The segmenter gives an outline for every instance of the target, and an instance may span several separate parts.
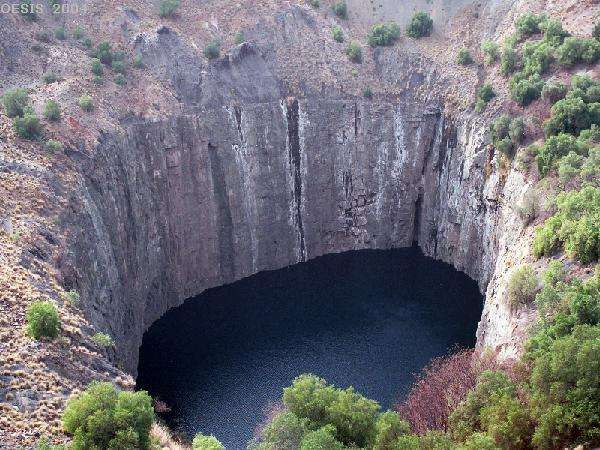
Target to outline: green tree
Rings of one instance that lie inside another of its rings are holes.
[[[192,444],[192,450],[225,450],[225,447],[219,442],[217,438],[212,435],[208,436],[198,433],[194,438]]]
[[[335,438],[335,429],[332,425],[327,425],[312,432],[310,432],[305,435],[300,444],[299,450],[344,450],[344,445]]]
[[[357,63],[363,62],[362,61],[362,49],[359,43],[353,41],[349,43],[346,49],[346,53],[351,61]]]
[[[524,265],[514,270],[509,279],[507,291],[509,303],[514,308],[522,304],[528,304],[534,301],[538,285],[538,278],[533,268],[528,265]]]
[[[433,21],[429,15],[425,12],[417,12],[412,18],[408,26],[407,31],[407,35],[410,37],[418,39],[418,38],[425,37],[430,35],[433,28]]]
[[[375,429],[375,434],[373,450],[395,450],[396,443],[399,437],[410,433],[410,428],[409,424],[401,419],[397,412],[387,411],[379,415],[376,422]]]
[[[377,24],[372,27],[371,31],[368,36],[368,44],[373,47],[380,46],[387,46],[392,45],[399,39],[400,35],[400,29],[399,25],[395,22],[390,22],[385,24]]]
[[[307,424],[309,419],[301,419],[293,413],[289,411],[285,411],[278,414],[266,425],[261,434],[260,442],[255,449],[260,450],[270,450],[274,449],[281,450],[297,450],[303,437],[308,432]]]
[[[492,65],[498,58],[499,53],[499,49],[498,45],[494,42],[489,40],[485,40],[481,45],[481,49],[484,54],[484,61],[486,65]]]
[[[60,325],[60,318],[57,309],[54,304],[48,301],[34,301],[27,309],[26,315],[27,327],[27,334],[37,340],[44,338],[48,338],[52,339],[58,336]]]
[[[332,29],[332,35],[334,39],[336,42],[341,43],[344,41],[344,37],[343,30],[338,26],[334,26]]]
[[[348,15],[348,11],[346,2],[344,1],[338,1],[332,5],[332,9],[335,15],[340,18],[343,19],[347,19]]]
[[[210,60],[218,58],[220,55],[220,43],[218,40],[214,39],[208,43],[205,47],[203,53],[206,58]]]
[[[4,108],[7,115],[12,118],[17,117],[23,116],[26,108],[29,104],[29,99],[28,94],[26,89],[22,88],[17,88],[9,90],[1,97]]]
[[[72,450],[105,449],[113,450],[122,449],[149,449],[150,445],[149,433],[154,419],[154,414],[151,399],[145,391],[133,392],[118,391],[111,383],[103,382],[94,382],[82,393],[70,399],[63,414],[63,425],[66,431],[73,436]]]
[[[13,120],[13,126],[18,136],[24,139],[33,140],[37,140],[41,138],[43,134],[43,131],[39,119],[31,107],[26,107],[22,117],[15,117]]]
[[[54,100],[48,100],[45,105],[44,110],[44,116],[50,121],[56,121],[60,120],[61,112],[59,104]]]
[[[472,64],[474,61],[468,49],[466,48],[462,48],[459,52],[457,58],[458,65],[459,64],[464,66]]]

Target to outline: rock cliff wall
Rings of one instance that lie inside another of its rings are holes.
[[[486,124],[473,117],[448,117],[441,102],[412,96],[413,88],[399,98],[366,100],[336,95],[291,97],[271,73],[257,49],[244,44],[209,72],[169,67],[152,58],[155,43],[146,43],[145,50],[158,74],[170,79],[190,103],[170,119],[149,122],[132,117],[123,122],[123,132],[102,135],[93,156],[74,155],[81,167],[81,195],[74,202],[71,266],[75,269],[69,281],[81,292],[87,314],[98,328],[111,333],[118,344],[117,358],[127,370],[135,372],[143,332],[168,309],[211,287],[225,284],[260,271],[280,268],[328,253],[367,248],[380,249],[420,245],[425,254],[449,262],[478,281],[483,291],[487,288],[486,312],[478,331],[479,345],[511,347],[510,312],[489,313],[502,305],[495,295],[506,267],[497,265],[498,255],[511,251],[506,232],[521,232],[513,211],[504,205],[516,204],[525,183],[516,173],[500,176],[495,157],[486,144]],[[435,84],[435,69],[414,68],[408,61],[401,71],[408,86]]]

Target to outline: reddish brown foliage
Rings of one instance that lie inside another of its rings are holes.
[[[395,407],[402,417],[410,423],[413,433],[424,434],[429,430],[447,430],[449,415],[466,396],[469,391],[475,387],[477,377],[483,370],[498,368],[494,356],[484,357],[473,350],[460,350],[449,356],[433,359],[418,376],[405,400]]]

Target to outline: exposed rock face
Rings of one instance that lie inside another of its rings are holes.
[[[169,67],[159,48],[165,46],[187,65],[196,65],[192,52],[182,56],[183,49],[169,30],[162,30],[153,42],[144,42],[145,55],[158,75],[170,80],[188,105],[181,114],[168,120],[151,123],[131,118],[124,133],[103,136],[92,160],[81,160],[83,179],[73,237],[72,265],[78,270],[72,280],[82,294],[87,314],[98,328],[112,333],[118,344],[118,357],[126,369],[136,372],[138,348],[146,328],[170,308],[210,287],[225,284],[260,271],[279,268],[329,253],[363,248],[386,249],[418,243],[426,254],[449,262],[478,281],[482,289],[488,288],[486,311],[478,335],[480,345],[506,345],[514,336],[505,323],[510,311],[490,315],[497,289],[505,269],[496,265],[498,255],[510,250],[505,231],[521,232],[513,211],[502,205],[518,201],[525,182],[512,173],[507,184],[489,166],[495,164],[484,138],[486,125],[471,117],[447,118],[440,103],[420,100],[408,91],[404,98],[368,101],[336,95],[320,96],[313,92],[301,98],[289,97],[256,49],[244,44],[208,72],[183,66]],[[408,86],[423,87],[435,82],[435,70],[412,67],[408,61],[405,67],[396,67]]]

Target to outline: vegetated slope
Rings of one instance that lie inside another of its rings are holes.
[[[499,71],[499,64],[483,68],[479,45],[484,36],[502,43],[512,31],[513,21],[526,10],[545,11],[562,20],[566,29],[578,36],[590,36],[599,8],[592,2],[522,2],[453,9],[443,31],[436,25],[449,7],[433,1],[434,36],[418,40],[401,37],[395,47],[370,49],[366,44],[369,29],[366,10],[353,11],[349,2],[350,21],[337,18],[330,10],[330,2],[321,2],[320,8],[265,0],[258,2],[183,2],[170,17],[161,18],[154,2],[91,2],[63,14],[40,13],[34,17],[0,14],[1,91],[26,87],[35,115],[26,112],[16,128],[4,108],[0,116],[0,228],[1,366],[4,385],[0,390],[0,440],[7,448],[35,443],[42,433],[65,439],[59,419],[69,393],[86,386],[91,379],[110,380],[127,389],[133,381],[110,363],[114,353],[111,341],[103,338],[85,319],[73,281],[81,270],[95,271],[94,267],[68,267],[69,235],[76,232],[76,223],[67,228],[67,220],[78,199],[81,183],[77,168],[89,160],[104,132],[121,130],[132,115],[154,121],[184,110],[194,92],[182,90],[175,79],[160,76],[168,65],[194,70],[199,78],[220,60],[202,59],[202,51],[217,38],[222,52],[236,45],[236,33],[244,33],[243,39],[260,49],[269,67],[289,95],[335,92],[362,98],[368,88],[374,100],[392,97],[401,98],[409,83],[382,61],[397,61],[398,55],[419,60],[423,68],[434,64],[439,79],[434,92],[417,93],[422,100],[438,96],[444,99],[448,112],[469,110],[484,79],[492,85],[496,95],[487,105],[482,117],[491,118],[506,110],[527,117],[527,142],[541,135],[540,121],[549,115],[550,102],[539,99],[524,109],[510,98],[509,85]],[[34,341],[24,333],[27,306],[39,298],[49,299],[58,307],[62,331],[56,340]],[[163,66],[145,66],[144,61],[136,62],[137,42],[154,40],[167,33],[177,35],[202,63],[198,66],[186,65],[185,55],[159,60]],[[557,76],[566,82],[577,70],[587,70],[597,78],[595,67],[579,63],[571,68],[558,67]],[[361,42],[362,64],[351,62],[345,52],[348,41]],[[468,47],[478,63],[465,67],[455,64],[459,48]],[[60,106],[60,120],[52,121],[43,118],[47,100],[56,100]],[[591,265],[573,264],[570,275],[590,276]],[[331,35],[332,26],[341,26],[346,42],[336,42]],[[514,313],[528,323],[533,307],[526,306]],[[551,210],[532,213],[533,224],[542,223]],[[571,156],[570,166],[583,167],[586,162]],[[84,299],[90,315],[94,312],[94,299]],[[553,251],[568,245],[566,239],[551,246]],[[572,221],[560,208],[561,222]],[[40,133],[44,136],[38,141],[26,139]],[[83,31],[81,37],[75,37],[77,26]],[[575,149],[576,156],[591,158]],[[572,167],[565,167],[562,173],[572,173]],[[502,21],[500,11],[510,11]]]

